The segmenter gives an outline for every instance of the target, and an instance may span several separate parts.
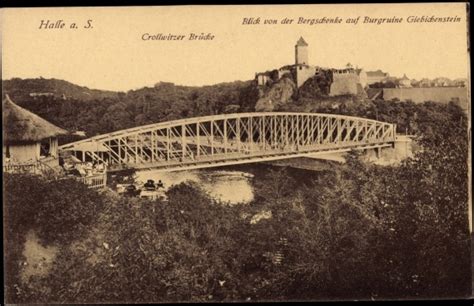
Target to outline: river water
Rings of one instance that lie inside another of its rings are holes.
[[[137,171],[135,177],[135,182],[146,182],[149,178],[157,182],[162,181],[166,190],[175,185],[188,181],[196,183],[207,192],[213,198],[217,200],[231,205],[240,204],[245,204],[250,202],[255,198],[254,185],[256,181],[263,181],[268,179],[266,174],[272,170],[279,170],[283,167],[267,164],[253,164],[249,165],[244,165],[230,166],[206,169],[172,172],[159,172],[151,170],[141,171]],[[303,183],[317,177],[318,171],[305,170],[290,167],[286,167],[288,175],[292,176],[296,180]]]
[[[148,171],[140,171],[136,173],[136,182],[146,182],[149,178],[157,182],[162,181],[166,190],[175,185],[188,181],[195,182],[215,199],[229,204],[248,203],[252,201],[254,197],[252,186],[252,178],[248,173],[240,171],[224,170],[206,171],[208,170],[199,170],[172,172],[167,173],[150,170]]]

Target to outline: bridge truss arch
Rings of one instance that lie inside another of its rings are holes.
[[[84,161],[91,160],[108,163],[110,170],[129,168],[141,169],[146,168],[154,168],[168,171],[209,167],[274,160],[296,157],[347,151],[354,149],[381,148],[395,145],[396,128],[394,124],[363,118],[338,115],[314,113],[272,112],[259,112],[255,113],[239,113],[190,118],[164,122],[122,130],[59,146],[60,155],[69,152]]]

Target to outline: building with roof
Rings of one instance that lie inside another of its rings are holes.
[[[370,85],[376,83],[385,81],[388,77],[390,77],[389,73],[386,73],[379,69],[380,70],[372,71],[368,71],[366,72],[367,76],[367,85]]]
[[[467,79],[463,78],[458,78],[454,80],[453,81],[453,86],[458,87],[466,87],[468,82]]]
[[[404,74],[402,78],[399,81],[399,83],[400,87],[404,87],[407,88],[412,87],[411,83],[413,82],[405,75],[407,74]]]
[[[442,77],[438,77],[433,80],[434,85],[437,87],[445,87],[454,86],[454,82],[449,79],[450,78]]]
[[[58,153],[58,143],[57,136],[62,135],[67,133],[67,131],[58,127],[16,104],[7,95],[2,102],[3,114],[3,144],[4,172],[16,172],[16,170],[34,170],[46,165],[52,168],[59,166]]]

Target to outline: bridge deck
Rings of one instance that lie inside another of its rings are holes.
[[[318,154],[323,155],[333,153],[347,152],[353,150],[363,150],[392,147],[392,143],[382,143],[366,145],[360,144],[347,145],[342,147],[329,144],[316,150],[308,147],[302,148],[297,152],[290,150],[268,150],[264,152],[248,152],[247,154],[237,153],[217,154],[213,156],[203,156],[195,159],[175,160],[157,162],[141,163],[128,163],[112,166],[108,170],[112,172],[133,168],[139,170],[147,169],[166,172],[197,169],[242,164],[277,160],[311,156],[316,158]]]
[[[88,159],[108,163],[110,169],[136,168],[140,169],[149,168],[164,169],[170,171],[273,160],[312,155],[322,152],[341,152],[359,148],[364,149],[394,145],[396,125],[369,119],[336,115],[309,113],[242,113],[190,118],[133,128],[98,136],[59,147],[61,152],[71,151],[84,161]]]

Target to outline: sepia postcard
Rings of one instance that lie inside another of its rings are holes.
[[[246,302],[469,299],[472,295],[472,242],[469,6],[465,3],[398,4],[210,5],[95,7],[8,8],[1,9],[4,272],[5,304]]]

